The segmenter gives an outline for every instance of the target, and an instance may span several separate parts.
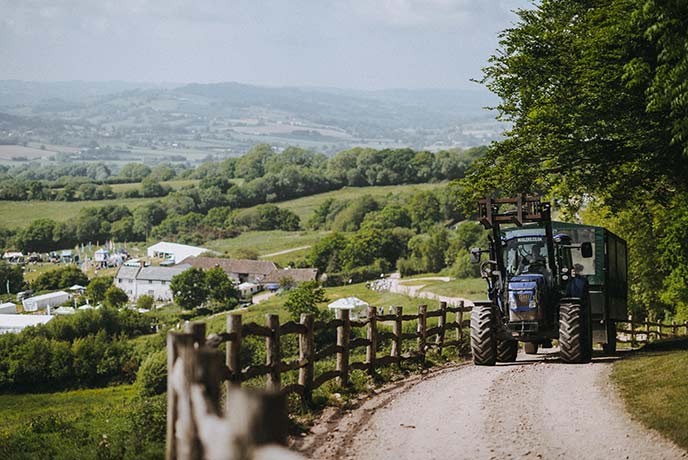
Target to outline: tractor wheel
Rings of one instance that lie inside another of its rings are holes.
[[[559,331],[560,356],[565,363],[585,363],[591,360],[592,349],[589,311],[581,305],[577,303],[560,303]]]
[[[518,352],[518,341],[514,340],[499,340],[497,344],[497,362],[512,362],[516,361],[517,356]]]
[[[493,309],[492,305],[477,305],[472,308],[470,324],[471,347],[474,364],[491,366],[496,364],[497,357],[497,346],[496,327]]]
[[[525,342],[524,345],[524,350],[526,354],[537,354],[539,346],[537,343],[529,342]]]
[[[616,352],[616,326],[614,320],[608,320],[605,322],[607,337],[607,343],[602,345],[603,349],[605,353],[612,354]]]

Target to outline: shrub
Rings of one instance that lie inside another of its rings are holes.
[[[136,384],[137,393],[141,396],[152,396],[164,393],[167,385],[167,359],[165,350],[161,350],[148,356],[141,365],[137,373]]]

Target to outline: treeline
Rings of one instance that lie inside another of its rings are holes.
[[[685,2],[608,0],[575,3],[567,0],[543,0],[527,10],[520,11],[518,24],[501,34],[500,51],[492,57],[490,66],[485,69],[484,82],[502,101],[497,108],[501,117],[513,127],[504,140],[494,144],[464,181],[472,197],[467,202],[487,193],[545,193],[557,201],[566,217],[603,225],[627,240],[629,249],[630,304],[635,318],[646,316],[683,321],[688,319],[688,122],[688,45],[688,17]]]
[[[207,162],[192,170],[163,163],[152,168],[140,163],[128,163],[116,172],[105,163],[73,163],[37,168],[33,165],[13,166],[0,166],[0,200],[46,200],[69,201],[166,196],[172,190],[159,182],[180,178],[216,180],[221,187],[230,188],[222,181],[234,178],[244,179],[249,182],[245,187],[237,188],[228,199],[230,206],[242,207],[336,189],[345,186],[387,185],[424,182],[453,179],[463,176],[469,163],[482,154],[482,149],[440,151],[436,154],[424,151],[417,152],[410,149],[391,149],[379,150],[358,148],[341,152],[331,158],[296,147],[290,147],[278,154],[268,144],[254,146],[245,156],[217,162]],[[110,184],[139,183],[139,187],[115,193]]]
[[[30,327],[17,334],[0,334],[0,391],[13,392],[52,391],[69,388],[102,386],[111,383],[132,382],[135,378],[137,369],[145,353],[138,354],[129,338],[151,333],[152,319],[131,310],[117,310],[113,308],[102,308],[95,310],[81,311],[73,316],[58,316],[45,325]]]
[[[376,199],[367,195],[349,201],[327,200],[315,211],[309,223],[312,228],[334,230],[334,232],[320,240],[311,250],[303,265],[317,267],[321,273],[327,274],[327,284],[334,285],[373,279],[397,269],[404,275],[425,272],[438,272],[446,269],[454,276],[464,278],[477,275],[477,267],[469,263],[469,248],[480,244],[485,245],[485,233],[477,222],[461,222],[465,217],[457,208],[456,198],[459,191],[455,185],[447,185],[428,191],[417,191]]]
[[[38,219],[19,231],[0,230],[0,243],[25,251],[44,252],[88,242],[112,239],[119,241],[140,241],[151,237],[198,245],[210,239],[230,237],[246,230],[294,230],[302,227],[299,218],[289,210],[279,209],[273,202],[335,190],[345,186],[388,185],[447,180],[462,177],[469,164],[484,152],[481,148],[438,152],[415,152],[409,149],[391,150],[354,149],[342,152],[331,158],[305,150],[291,147],[278,154],[266,145],[258,145],[243,157],[200,165],[189,177],[199,179],[199,184],[170,191],[161,200],[132,209],[119,205],[82,209],[76,219],[66,222]],[[129,175],[139,177],[145,172],[144,165],[127,169]],[[241,186],[231,182],[232,177],[246,180]]]

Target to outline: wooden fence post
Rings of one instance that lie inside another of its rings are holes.
[[[267,314],[266,319],[267,327],[271,329],[271,335],[266,338],[266,365],[270,367],[270,371],[267,376],[267,390],[276,392],[280,390],[281,386],[281,371],[280,367],[281,363],[280,330],[279,316],[275,314]]]
[[[439,331],[436,338],[436,343],[438,346],[438,352],[441,356],[443,350],[445,333],[446,318],[447,310],[447,303],[443,301],[440,304],[440,310],[441,314],[438,319],[438,325]]]
[[[646,339],[646,343],[650,343],[650,325],[648,320],[646,319],[645,325]]]
[[[191,335],[193,341],[196,348],[199,348],[204,345],[205,341],[206,328],[206,324],[203,322],[196,321],[194,322],[190,322],[185,324],[185,332]]]
[[[635,349],[637,345],[636,340],[635,326],[634,319],[633,315],[629,315],[629,318],[631,330],[631,347]]]
[[[230,372],[230,378],[228,382],[228,386],[234,384],[240,384],[241,380],[241,373],[240,352],[242,340],[242,316],[240,315],[229,314],[227,317],[227,332],[234,335],[233,340],[228,341],[226,347],[226,364]]]
[[[425,363],[426,345],[427,318],[427,305],[420,305],[418,308],[418,324],[417,328],[418,336],[417,342],[418,346],[418,353],[420,357],[422,365]]]
[[[175,437],[170,440],[175,444],[174,449],[177,460],[201,460],[203,456],[203,446],[198,431],[198,427],[193,416],[191,416],[192,408],[190,397],[191,384],[195,381],[195,357],[197,353],[195,346],[197,337],[189,333],[176,335],[176,347],[178,355],[177,361],[181,360],[183,372],[182,389],[183,395],[177,395],[177,419],[175,419]],[[188,330],[193,330],[193,327],[188,327]],[[195,328],[196,333],[201,328]],[[168,382],[171,375],[168,373]]]
[[[177,406],[177,397],[170,374],[175,362],[178,358],[177,341],[178,333],[173,332],[169,332],[166,339],[167,363],[168,374],[167,385],[167,405],[166,454],[165,456],[166,460],[177,460],[176,443],[176,433],[175,428],[178,415]]]
[[[377,343],[377,308],[373,306],[368,306],[368,313],[367,336],[369,343],[366,348],[366,361],[368,365],[368,372],[372,377],[375,373]]]
[[[340,386],[348,386],[349,380],[349,343],[351,326],[350,323],[350,311],[345,309],[337,309],[337,318],[341,320],[342,324],[337,327],[337,347],[338,347],[336,363],[336,369],[340,374],[338,378],[338,382]]]
[[[303,400],[305,404],[310,404],[312,400],[312,388],[314,373],[313,350],[314,352],[314,329],[313,331],[314,317],[312,314],[301,314],[300,323],[306,328],[306,332],[299,335],[299,359],[303,366],[299,370],[299,378],[298,383],[303,386]]]
[[[392,342],[391,351],[390,355],[395,359],[397,365],[401,364],[401,357],[402,331],[402,324],[403,306],[395,306],[395,313],[396,317],[393,326],[393,333],[395,337]]]
[[[459,301],[459,310],[456,314],[456,340],[461,343],[463,336],[462,326],[463,320],[463,315],[464,301]],[[460,345],[458,348],[460,351]]]

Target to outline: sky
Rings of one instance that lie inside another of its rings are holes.
[[[406,88],[473,88],[470,78],[479,78],[488,58],[497,48],[499,31],[516,24],[515,9],[531,7],[529,0],[0,0],[0,80],[13,79],[42,81],[75,80],[94,81],[117,80],[140,82],[213,82],[228,81],[271,86],[315,86],[366,89]]]

